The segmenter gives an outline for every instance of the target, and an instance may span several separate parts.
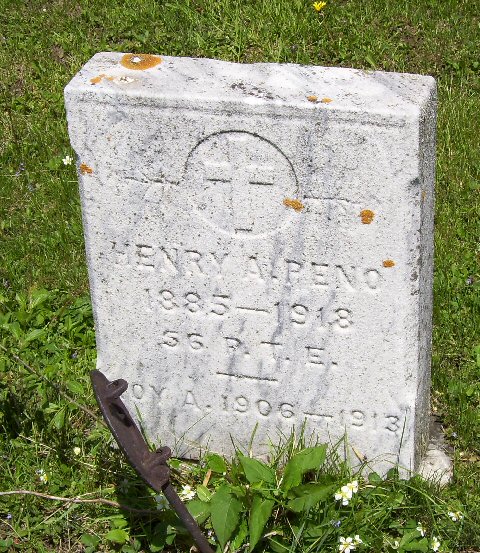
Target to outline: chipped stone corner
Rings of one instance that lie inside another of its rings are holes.
[[[431,415],[430,426],[429,441],[426,452],[421,462],[418,470],[418,474],[427,480],[438,483],[442,487],[450,483],[453,477],[452,449],[446,444],[444,435],[443,428],[438,418],[433,415]]]

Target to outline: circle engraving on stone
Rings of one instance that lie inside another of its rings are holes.
[[[294,218],[291,210],[286,210],[283,201],[286,197],[296,197],[298,193],[298,185],[293,166],[285,155],[275,144],[255,134],[243,131],[224,131],[209,136],[196,145],[188,156],[182,185],[187,188],[197,212],[207,223],[235,237],[244,238],[272,233],[288,225]]]

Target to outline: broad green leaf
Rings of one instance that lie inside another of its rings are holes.
[[[85,391],[82,385],[77,381],[71,380],[67,380],[66,383],[67,388],[73,393],[81,396],[85,395]]]
[[[255,496],[252,505],[249,518],[250,538],[249,542],[250,546],[249,551],[252,551],[262,536],[264,528],[272,512],[275,501],[265,499],[260,496]]]
[[[128,522],[124,516],[120,515],[121,516],[116,516],[112,517],[111,521],[112,525],[116,528],[124,528],[128,526]]]
[[[204,502],[209,502],[212,496],[212,493],[206,486],[202,485],[198,485],[196,489],[197,495],[200,500]]]
[[[429,549],[429,544],[427,539],[425,538],[422,539],[418,541],[412,541],[407,544],[405,544],[402,548],[403,551],[418,551],[427,552]]]
[[[404,502],[405,496],[400,492],[391,492],[391,493],[387,495],[386,501],[392,508],[396,508],[400,506]]]
[[[227,471],[227,466],[225,460],[220,455],[212,454],[207,457],[207,464],[208,468],[212,470],[213,472],[222,474]]]
[[[405,532],[401,540],[400,539],[399,548],[404,550],[406,546],[421,536],[421,533],[415,528],[406,532]],[[416,523],[412,521],[414,525],[415,524],[418,524]]]
[[[7,325],[7,328],[17,340],[20,340],[22,336],[22,330],[19,323],[16,321]]]
[[[310,483],[292,489],[291,492],[298,496],[297,497],[289,501],[287,505],[288,509],[297,512],[305,511],[313,507],[321,501],[333,496],[336,486],[314,483]]]
[[[373,472],[368,475],[368,480],[371,484],[378,485],[382,483],[383,481],[379,474],[375,472]]]
[[[223,549],[239,522],[242,509],[242,503],[234,496],[230,492],[228,486],[225,485],[218,488],[210,501],[211,511],[211,520],[213,528],[221,546]]]
[[[325,527],[317,524],[307,524],[303,531],[303,536],[306,538],[313,538],[315,539],[323,537],[325,540],[328,536],[328,532],[327,534]],[[334,522],[336,521],[331,521]]]
[[[64,427],[66,410],[65,409],[61,409],[56,412],[56,413],[52,420],[53,425],[54,425],[57,430],[61,430]]]
[[[29,299],[30,309],[32,310],[43,303],[48,299],[51,294],[51,293],[44,289],[39,289],[37,290],[33,290],[31,294]]]
[[[98,544],[100,540],[100,538],[94,535],[90,534],[82,534],[81,538],[80,539],[83,545],[88,546],[96,547]]]
[[[231,545],[230,546],[232,551],[236,551],[239,550],[246,540],[248,536],[248,526],[245,518],[243,518],[241,522],[237,531],[231,541]]]
[[[177,470],[179,470],[181,465],[181,461],[179,459],[171,458],[173,459],[169,460],[169,465],[173,468]]]
[[[301,484],[302,478],[305,473],[311,470],[318,470],[325,460],[326,457],[327,445],[305,448],[293,456],[286,465],[282,482],[281,487],[285,492],[292,488]]]
[[[149,544],[149,548],[152,553],[156,553],[164,551],[167,535],[167,531],[168,525],[165,521],[156,525],[153,533],[151,536],[147,536]]]
[[[51,159],[46,163],[47,168],[52,170],[56,170],[60,168],[61,166],[61,159],[60,157],[56,157]]]
[[[126,543],[128,541],[129,537],[128,533],[125,530],[121,529],[114,529],[109,531],[105,537],[106,539],[115,543],[122,544]]]
[[[33,329],[24,336],[23,340],[23,344],[26,344],[34,340],[42,338],[45,334],[46,333],[45,329]]]
[[[466,389],[466,396],[469,397],[473,396],[474,392],[475,394],[476,386],[472,385],[471,385]]]
[[[376,65],[373,59],[370,54],[367,54],[365,57],[366,60],[370,65],[373,69],[376,69]]]
[[[276,478],[274,470],[270,467],[258,460],[243,456],[240,456],[239,459],[241,463],[247,479],[251,483],[264,482],[270,484],[275,484]]]
[[[16,312],[14,316],[19,323],[23,325],[28,322],[30,318],[30,314],[28,313],[24,307],[23,307],[16,311]]]
[[[203,524],[207,519],[211,511],[210,504],[205,502],[198,499],[194,499],[187,503],[187,508],[191,515],[194,517],[198,524]]]
[[[138,549],[137,549],[134,547],[127,544],[120,549],[121,553],[138,553]]]
[[[397,480],[399,476],[399,469],[395,467],[392,467],[392,468],[388,470],[386,478],[389,479],[393,480]]]

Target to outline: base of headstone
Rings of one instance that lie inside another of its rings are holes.
[[[430,425],[430,439],[427,450],[419,468],[418,473],[425,479],[438,483],[442,487],[450,483],[453,477],[453,465],[451,455],[451,448],[446,444],[442,425],[436,417],[432,415]]]

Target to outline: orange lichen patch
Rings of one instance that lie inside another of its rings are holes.
[[[138,70],[143,70],[148,69],[154,67],[162,62],[162,58],[158,56],[154,55],[146,54],[125,54],[120,61],[121,65],[129,69]]]
[[[309,102],[316,103],[318,101],[318,97],[314,95],[311,95],[307,97],[307,99]]]
[[[327,104],[332,102],[333,100],[331,98],[325,97],[326,98],[322,98],[321,102],[323,103],[327,103]]]
[[[375,215],[374,212],[368,209],[367,209],[360,211],[361,222],[364,224],[370,224],[373,220]]]
[[[106,76],[105,74],[101,74],[91,79],[90,80],[91,84],[93,84],[95,85],[101,82],[103,78],[109,81],[114,81],[115,79],[115,77],[111,76]]]
[[[394,267],[395,266],[395,262],[393,260],[389,259],[385,260],[384,260],[382,264],[383,264],[383,267],[388,268]]]
[[[94,85],[95,85],[101,82],[101,81],[105,76],[105,74],[100,74],[102,75],[99,75],[90,79],[90,83]]]
[[[80,167],[80,171],[82,175],[88,174],[92,174],[93,173],[93,169],[91,167],[84,163],[81,163]]]
[[[286,198],[283,200],[283,204],[287,207],[289,207],[293,209],[298,212],[302,211],[305,207],[300,200],[296,199],[292,199]]]

